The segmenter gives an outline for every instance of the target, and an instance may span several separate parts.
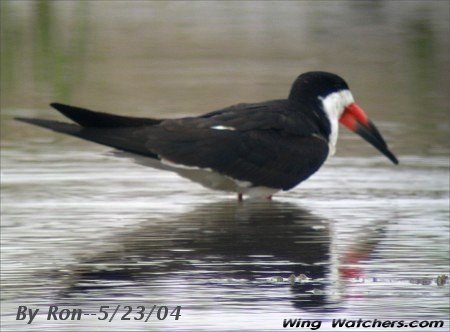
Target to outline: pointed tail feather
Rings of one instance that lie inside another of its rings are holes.
[[[145,130],[140,134],[143,129],[134,127],[108,128],[88,128],[82,127],[76,124],[67,123],[50,120],[31,118],[16,117],[15,120],[52,130],[56,132],[66,134],[113,148],[152,158],[158,158],[157,154],[153,153],[146,145],[146,139]]]
[[[152,158],[157,158],[157,155],[151,151],[146,146],[145,128],[159,124],[162,120],[121,116],[99,112],[57,103],[53,103],[50,105],[56,109],[64,115],[76,122],[78,124],[60,122],[58,121],[30,118],[16,117],[16,120],[41,127],[80,138],[89,141]]]
[[[15,120],[22,122],[31,124],[48,129],[61,133],[63,133],[75,136],[83,129],[79,125],[50,120],[31,118],[15,117]]]

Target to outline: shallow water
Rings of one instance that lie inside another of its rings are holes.
[[[438,286],[435,278],[448,272],[448,183],[442,180],[448,176],[448,159],[435,157],[421,158],[403,157],[401,167],[393,167],[378,158],[334,158],[312,179],[293,191],[276,197],[272,202],[235,202],[234,197],[211,192],[168,173],[130,164],[104,154],[108,149],[94,146],[90,152],[77,152],[77,141],[69,139],[52,145],[32,140],[29,149],[5,151],[3,157],[2,228],[2,301],[5,329],[17,326],[14,316],[18,305],[28,304],[45,308],[50,304],[70,305],[93,311],[104,305],[181,305],[183,310],[180,322],[163,321],[151,323],[169,329],[252,328],[260,330],[279,328],[283,318],[294,317],[329,319],[335,317],[393,319],[445,319],[448,313],[448,285]],[[44,316],[38,316],[32,326],[35,330],[72,330],[74,325],[46,321]],[[113,321],[107,327],[126,327],[130,330],[144,330],[145,323]],[[77,329],[105,328],[100,322],[86,319],[76,324]],[[303,274],[312,279],[291,283],[287,278]]]
[[[90,27],[98,40],[111,48],[99,47],[100,59],[88,52],[83,61],[88,68],[94,68],[99,81],[92,80],[93,71],[86,71],[85,83],[67,90],[59,96],[83,105],[101,105],[104,110],[157,117],[198,114],[236,102],[284,97],[294,76],[310,67],[338,71],[350,80],[353,91],[400,159],[400,165],[395,166],[360,139],[342,130],[337,153],[318,173],[292,191],[276,195],[272,202],[245,201],[239,204],[233,195],[210,191],[170,173],[143,167],[112,156],[107,148],[14,122],[15,115],[56,118],[55,114],[41,105],[58,97],[59,92],[36,82],[26,86],[3,88],[1,117],[2,179],[1,203],[2,227],[2,331],[10,331],[193,330],[282,330],[283,318],[321,319],[324,331],[332,318],[394,320],[445,320],[445,326],[434,330],[448,331],[449,285],[437,277],[449,274],[449,123],[446,75],[439,69],[448,67],[448,60],[441,52],[449,43],[442,37],[445,2],[411,3],[402,8],[389,2],[383,5],[315,7],[308,2],[290,3],[276,8],[273,4],[198,5],[191,7],[140,2],[128,7],[120,2],[104,11],[94,2],[89,7]],[[120,303],[119,314],[124,315],[126,304],[134,308],[132,317],[137,317],[137,306],[181,307],[181,317],[160,320],[154,315],[147,321],[100,321],[96,316],[83,316],[80,321],[46,321],[46,311],[52,303],[97,314],[101,305],[109,305],[109,316]],[[15,319],[19,304],[41,309],[31,325]],[[352,42],[348,33],[364,34],[362,45],[353,53],[343,53]],[[161,46],[156,53],[142,47],[132,49],[147,32],[150,42]],[[309,42],[308,49],[296,44],[281,48],[294,38]],[[12,7],[19,18],[31,15],[20,6]],[[123,24],[120,29],[112,27],[108,17],[115,16]],[[148,8],[155,16],[152,25],[143,28],[142,22],[149,19]],[[55,11],[65,18],[71,7],[56,7]],[[358,29],[348,23],[350,18],[366,24]],[[305,18],[313,15],[330,18],[325,22]],[[335,51],[336,57],[329,56],[324,45]],[[21,89],[29,89],[22,99],[17,97]],[[136,88],[137,76],[145,87]],[[148,32],[159,28],[160,37]],[[301,37],[294,32],[301,24]],[[431,58],[433,65],[422,67]],[[430,37],[432,45],[422,42]],[[388,73],[397,68],[395,77]],[[127,33],[138,37],[126,39]]]

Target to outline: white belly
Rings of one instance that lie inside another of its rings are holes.
[[[131,158],[135,162],[141,165],[158,169],[171,171],[194,182],[198,183],[207,188],[211,189],[245,194],[251,197],[267,197],[273,195],[281,189],[270,188],[261,186],[254,187],[250,182],[237,180],[222,174],[215,172],[208,168],[201,168],[175,164],[169,161],[165,160],[160,161],[155,159],[136,155],[130,153],[119,151],[113,151],[113,155],[117,157]]]

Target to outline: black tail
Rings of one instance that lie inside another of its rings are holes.
[[[161,120],[120,116],[105,113],[97,112],[61,104],[50,104],[63,114],[79,124],[67,123],[50,120],[17,117],[16,120],[80,138],[85,140],[94,142],[114,148],[157,159],[157,155],[148,149],[146,145],[147,137],[147,132],[153,126],[161,122]]]
[[[79,125],[61,122],[49,120],[38,119],[32,118],[28,118],[16,117],[15,120],[31,124],[48,129],[58,132],[67,134],[75,136],[83,129]]]

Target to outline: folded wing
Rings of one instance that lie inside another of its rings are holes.
[[[146,157],[161,159],[183,166],[207,168],[241,181],[246,181],[267,187],[288,190],[307,178],[317,170],[328,157],[328,142],[314,133],[314,126],[306,125],[305,119],[285,116],[286,101],[273,101],[265,103],[236,105],[226,109],[210,113],[197,117],[169,120],[129,117],[113,115],[60,104],[51,105],[78,124],[70,124],[48,120],[20,118],[18,120]]]

